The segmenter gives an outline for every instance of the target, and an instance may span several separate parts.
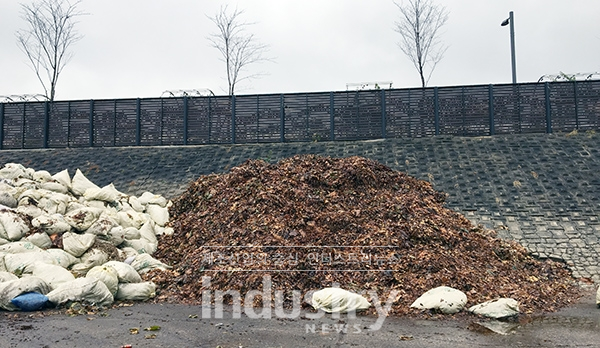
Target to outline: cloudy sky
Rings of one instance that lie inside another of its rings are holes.
[[[393,88],[420,87],[420,80],[415,68],[397,46],[400,36],[394,30],[394,23],[400,15],[392,0],[243,0],[237,1],[176,0],[83,0],[78,8],[90,14],[79,18],[78,31],[85,36],[71,48],[75,55],[65,68],[57,85],[57,100],[150,97],[158,97],[166,90],[210,89],[216,94],[226,94],[225,68],[217,50],[211,47],[206,37],[217,29],[206,15],[214,15],[223,3],[246,10],[242,18],[255,24],[248,29],[263,43],[271,46],[268,54],[274,61],[249,66],[247,72],[264,74],[261,78],[247,81],[238,85],[237,94],[245,94],[345,90],[348,83],[393,81]],[[599,72],[600,68],[600,0],[438,0],[451,14],[439,37],[449,48],[431,77],[429,86],[511,83],[510,44],[509,27],[499,25],[514,10],[518,82],[535,82],[544,74]],[[0,0],[0,96],[43,93],[41,86],[17,45],[15,31],[26,27],[18,0]]]

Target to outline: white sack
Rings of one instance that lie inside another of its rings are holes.
[[[150,243],[157,244],[158,244],[158,241],[155,232],[154,226],[155,224],[151,221],[147,221],[139,230],[141,238],[141,239],[145,240]]]
[[[497,319],[509,317],[514,316],[519,314],[519,306],[518,302],[514,299],[510,298],[502,298],[498,299],[489,301],[470,307],[469,311],[475,314]]]
[[[30,268],[32,272],[30,273],[34,276],[42,279],[48,284],[51,289],[54,289],[60,284],[74,280],[75,278],[71,272],[62,267],[58,265],[48,264],[39,262],[35,262]]]
[[[63,249],[52,248],[44,251],[46,253],[53,259],[55,264],[59,265],[64,268],[68,268],[72,265],[81,261],[76,257],[63,250]]]
[[[118,223],[111,217],[103,213],[86,231],[86,233],[104,236],[108,235],[112,228],[118,226]]]
[[[127,211],[121,211],[117,213],[119,223],[123,228],[132,227],[139,229],[143,224],[148,219],[144,217],[144,214],[138,213],[133,210]]]
[[[101,188],[89,188],[84,192],[83,197],[87,200],[97,200],[106,202],[111,203],[116,201],[120,198],[125,195],[117,190],[112,183]]]
[[[50,182],[41,183],[40,188],[58,193],[64,194],[68,194],[69,192],[69,188],[58,182],[54,181],[48,181]]]
[[[31,220],[33,226],[41,229],[45,232],[50,235],[67,232],[71,230],[71,225],[66,222],[62,214],[54,214],[50,215],[45,213]]]
[[[38,170],[40,171],[35,171],[32,176],[32,179],[37,182],[42,183],[47,182],[52,180],[52,178],[51,174],[47,171],[43,170]]]
[[[134,227],[127,227],[123,229],[123,235],[124,239],[130,240],[141,239],[141,235],[140,230]]]
[[[69,301],[85,302],[100,306],[110,305],[114,300],[113,296],[104,283],[95,278],[87,278],[78,278],[72,281],[63,283],[61,284],[55,289],[45,295],[50,299],[48,300],[56,305],[64,304]]]
[[[32,178],[26,173],[25,168],[23,165],[15,163],[7,163],[4,167],[0,169],[0,177],[2,178],[11,179],[15,179],[19,177],[22,177],[30,179]]]
[[[139,197],[138,198],[138,202],[144,206],[148,204],[154,204],[158,205],[162,207],[166,207],[168,202],[163,196],[153,194],[149,192],[145,192]]]
[[[118,278],[118,274],[116,270],[111,266],[105,264],[101,266],[96,266],[92,268],[87,272],[86,277],[88,278],[92,277],[97,279],[104,283],[107,287],[113,296],[116,294],[119,281]]]
[[[130,247],[134,249],[140,254],[153,254],[157,249],[157,243],[152,243],[144,239],[140,239],[128,240],[127,239],[123,241],[122,245],[126,247]]]
[[[77,209],[68,212],[64,215],[65,221],[74,228],[79,231],[84,231],[88,229],[99,217],[102,211],[101,209],[89,207]]]
[[[125,300],[142,301],[147,300],[155,296],[156,286],[153,282],[141,282],[139,283],[122,283],[118,284],[118,290],[115,296],[115,299],[120,300]]]
[[[312,298],[312,306],[316,309],[321,309],[327,312],[331,313],[335,312],[344,313],[359,310],[367,309],[371,306],[367,299],[360,295],[340,288],[324,288],[324,289],[314,292]]]
[[[2,205],[11,208],[16,208],[18,204],[17,200],[14,197],[11,193],[4,191],[3,192],[1,187],[0,189],[0,205]]]
[[[16,241],[18,242],[13,242],[4,245],[0,245],[0,252],[13,253],[11,254],[21,253],[38,252],[42,252],[42,249],[38,247],[34,244],[29,241]]]
[[[83,196],[87,189],[94,188],[100,189],[99,187],[89,180],[85,176],[78,168],[75,174],[72,179],[71,184],[71,189],[73,193],[77,196]]]
[[[446,286],[440,286],[426,292],[413,302],[410,308],[429,309],[435,309],[445,314],[453,314],[458,312],[463,309],[467,301],[467,296],[462,291]]]
[[[2,209],[0,212],[0,237],[9,240],[18,241],[30,230],[27,224],[17,213],[7,209]]]
[[[39,248],[46,249],[50,248],[52,245],[52,241],[48,235],[48,234],[44,232],[39,232],[41,233],[35,233],[27,237],[26,236],[26,240],[39,247]]]
[[[146,207],[146,212],[157,225],[164,226],[169,220],[169,213],[168,208],[159,206],[160,205],[152,204],[148,204]]]
[[[142,282],[142,278],[132,266],[123,262],[113,260],[107,262],[102,266],[109,266],[115,269],[117,273],[119,283],[138,283]]]
[[[19,205],[16,210],[18,212],[28,216],[32,218],[35,218],[45,213],[43,210],[38,207],[34,205],[26,204],[28,205]]]
[[[90,269],[96,266],[100,266],[108,261],[108,257],[107,253],[99,249],[94,249],[89,250],[81,256],[80,262],[72,265],[71,270],[78,275],[82,276],[86,274]]]
[[[133,196],[130,196],[128,200],[128,203],[132,208],[134,210],[141,213],[144,212],[145,208],[139,201],[137,197]]]
[[[22,294],[29,292],[37,292],[43,294],[47,294],[50,290],[49,286],[40,278],[31,276],[5,282],[0,282],[0,308],[11,311],[19,309],[11,303],[12,299]]]
[[[165,264],[158,260],[153,258],[150,254],[144,253],[145,254],[140,254],[135,257],[131,264],[138,273],[142,274],[154,269],[158,269],[165,270],[172,268],[171,266]]]
[[[17,275],[20,275],[24,273],[32,273],[32,267],[36,262],[40,262],[50,264],[55,264],[55,260],[49,254],[42,252],[33,252],[29,253],[5,254],[4,259],[4,263],[7,271]]]
[[[69,232],[63,233],[63,249],[72,255],[76,257],[80,257],[94,244],[96,237],[95,235],[86,233],[82,234],[78,234]]]
[[[119,246],[125,240],[124,235],[123,228],[120,226],[114,226],[109,232],[106,237],[110,243],[114,245],[115,246]]]
[[[0,271],[0,283],[14,280],[19,279],[17,276],[9,272],[5,271]]]
[[[53,179],[67,188],[71,189],[71,179],[67,169],[57,173],[52,176]]]

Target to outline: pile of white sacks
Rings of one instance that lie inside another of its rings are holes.
[[[166,226],[169,219],[168,209],[170,202],[162,196],[146,192],[138,197],[122,194],[111,184],[100,188],[86,178],[79,168],[71,179],[68,169],[52,175],[46,171],[36,171],[20,164],[8,163],[0,171],[0,308],[7,310],[20,309],[13,300],[20,295],[31,293],[45,295],[51,304],[58,305],[70,301],[82,301],[98,305],[107,305],[116,300],[143,300],[154,296],[155,286],[152,282],[143,282],[140,274],[156,268],[165,269],[170,267],[151,257],[157,248],[157,235],[172,233],[172,229]]]

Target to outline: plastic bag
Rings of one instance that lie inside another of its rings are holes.
[[[65,221],[74,228],[79,231],[84,231],[90,227],[99,217],[102,211],[101,209],[89,207],[85,207],[78,209],[72,210],[66,213],[64,216]]]
[[[30,292],[35,292],[43,294],[47,294],[50,290],[50,287],[40,278],[31,276],[0,283],[0,308],[12,311],[19,309],[11,301],[16,297],[22,294]]]
[[[49,235],[67,232],[71,230],[71,225],[69,225],[61,214],[49,214],[45,213],[32,219],[32,224],[33,226],[41,229]]]
[[[23,311],[35,311],[44,308],[48,301],[48,297],[42,294],[35,292],[29,292],[20,295],[12,299],[11,303]]]
[[[411,306],[412,308],[427,309],[434,309],[446,314],[453,314],[458,312],[463,309],[467,301],[467,296],[462,291],[446,286],[440,286],[426,292],[413,302]]]
[[[116,292],[115,299],[120,300],[125,300],[142,301],[147,300],[155,296],[156,286],[153,282],[141,282],[139,283],[123,283],[118,285],[118,291]]]
[[[8,254],[4,255],[4,261],[5,267],[7,271],[17,275],[20,275],[24,273],[32,273],[32,267],[36,262],[40,262],[50,264],[55,264],[55,260],[48,254],[43,252],[32,252],[28,253]]]
[[[114,297],[104,283],[93,277],[85,278],[78,278],[72,281],[60,284],[57,288],[47,293],[46,296],[48,297],[49,301],[57,305],[63,304],[69,301],[79,301],[101,306],[109,305],[114,301]]]
[[[314,292],[312,299],[312,306],[316,309],[321,309],[327,312],[331,313],[335,312],[344,313],[359,310],[367,309],[371,306],[367,299],[360,295],[340,288],[324,288],[324,289]]]
[[[49,255],[54,261],[53,263],[62,267],[67,268],[76,263],[81,261],[76,257],[63,250],[63,249],[53,248],[43,251]]]
[[[0,252],[4,252],[14,254],[19,253],[38,252],[42,252],[42,249],[38,247],[34,244],[29,241],[15,241],[17,242],[12,242],[4,245],[0,245]]]
[[[161,226],[165,226],[165,225],[169,220],[169,215],[168,208],[159,206],[160,205],[152,204],[148,204],[146,207],[146,213],[150,215],[151,219],[158,225]]]

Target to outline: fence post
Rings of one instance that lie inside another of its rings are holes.
[[[236,142],[236,118],[235,113],[236,113],[235,109],[236,99],[235,95],[231,95],[231,106],[232,118],[231,133],[232,143],[235,144]]]
[[[43,148],[48,148],[49,125],[49,103],[48,101],[44,101],[44,115],[43,144]]]
[[[489,108],[488,106],[489,114],[489,123],[490,135],[495,135],[495,130],[494,113],[493,92],[493,85],[489,83],[488,90],[488,100]]]
[[[0,150],[4,149],[3,148],[4,129],[4,103],[0,103]]]
[[[22,126],[21,133],[22,133],[21,136],[22,140],[21,141],[21,149],[23,149],[25,148],[24,143],[25,145],[25,139],[26,121],[26,107],[27,103],[25,102],[23,102],[23,110],[21,126]]]
[[[141,143],[141,99],[137,97],[136,104],[136,146],[139,146]]]
[[[280,96],[280,141],[281,143],[285,142],[285,111],[284,96],[282,93]]]
[[[333,92],[330,92],[330,137],[331,141],[335,140],[335,128],[334,109],[334,96]]]
[[[386,117],[387,119],[386,110],[386,99],[385,90],[381,88],[381,96],[382,122],[382,137],[383,139],[387,138],[387,134],[386,132],[387,126],[387,122]]]
[[[94,125],[93,121],[94,105],[94,99],[90,100],[89,120],[89,146],[92,147],[93,147],[94,141]]]
[[[544,83],[545,95],[546,116],[546,133],[552,133],[551,114],[551,113],[550,90],[548,81]]]
[[[439,134],[439,105],[438,90],[438,86],[434,87],[434,119],[435,135],[438,136]]]
[[[579,129],[579,125],[578,108],[577,88],[577,81],[573,81],[574,97],[574,107],[575,113],[576,129]]]
[[[183,145],[187,145],[188,135],[188,97],[184,95],[183,100],[183,107],[184,111],[183,116]]]

